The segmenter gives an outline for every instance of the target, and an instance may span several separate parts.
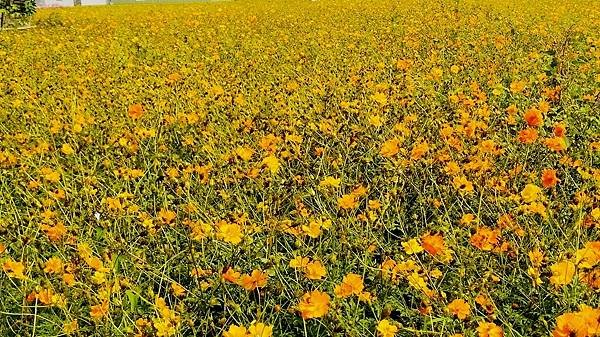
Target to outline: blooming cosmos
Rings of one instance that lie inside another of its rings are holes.
[[[322,317],[326,315],[329,309],[330,300],[330,296],[326,293],[316,290],[315,291],[309,292],[303,295],[297,307],[303,319],[307,319],[316,318]]]

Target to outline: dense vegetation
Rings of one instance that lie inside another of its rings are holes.
[[[335,1],[252,1],[175,5],[141,5],[39,10],[33,30],[0,32],[0,336],[6,336],[373,336],[524,336],[600,336],[600,8],[595,1],[512,0],[422,1],[337,0]]]

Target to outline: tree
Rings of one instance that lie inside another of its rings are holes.
[[[35,0],[0,0],[0,26],[4,24],[5,16],[18,17],[28,17],[34,14],[36,10],[36,4]]]

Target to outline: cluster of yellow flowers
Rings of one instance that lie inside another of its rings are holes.
[[[409,336],[494,337],[513,336],[600,337],[600,30],[600,7],[592,1],[452,0],[245,1],[171,5],[163,4],[39,10],[32,29],[0,33],[0,336],[191,336],[260,337],[283,336]]]

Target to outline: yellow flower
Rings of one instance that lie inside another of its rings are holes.
[[[312,238],[316,238],[320,236],[321,232],[321,226],[318,222],[314,221],[311,221],[308,226],[306,225],[302,225],[302,230],[304,233]]]
[[[153,319],[153,325],[156,330],[157,330],[156,335],[158,337],[166,337],[173,336],[177,333],[176,326],[173,322],[167,319],[161,318],[157,318]]]
[[[544,253],[542,252],[538,249],[528,252],[528,256],[532,265],[536,267],[542,266],[541,265],[544,259]]]
[[[369,292],[361,292],[358,296],[359,301],[366,303],[371,304],[372,301],[374,296]]]
[[[522,189],[521,196],[522,200],[526,203],[531,203],[536,201],[540,199],[542,195],[542,189],[539,187],[533,184],[527,184],[523,190]]]
[[[596,241],[592,242],[589,242],[585,244],[584,248],[577,250],[576,255],[576,261],[579,268],[588,269],[592,268],[600,263],[600,241]]]
[[[103,272],[97,271],[96,270],[91,278],[92,282],[96,284],[101,284],[105,282],[106,282],[106,274]]]
[[[305,268],[308,264],[310,261],[310,259],[306,257],[296,256],[298,257],[295,257],[290,261],[289,266],[293,268]]]
[[[77,320],[73,320],[69,322],[63,324],[63,333],[67,334],[68,335],[72,334],[76,332],[78,328],[78,322]]]
[[[407,275],[407,280],[409,284],[409,285],[418,290],[422,291],[425,295],[429,297],[433,295],[432,291],[428,288],[427,284],[424,278],[420,276],[417,272],[413,272],[413,273],[408,276]]]
[[[325,316],[329,310],[330,296],[326,293],[316,290],[311,292],[310,292],[303,295],[297,307],[303,319],[317,318]]]
[[[232,223],[220,222],[218,225],[218,232],[217,234],[219,238],[226,242],[234,244],[239,244],[242,240],[243,234],[241,228],[238,224]]]
[[[231,325],[228,330],[223,333],[223,337],[246,337],[248,336],[248,332],[246,328],[242,326],[232,325]]]
[[[473,184],[464,176],[455,176],[453,179],[453,184],[454,186],[461,194],[472,193],[474,190]]]
[[[263,323],[252,323],[248,329],[249,337],[271,337],[272,335],[273,330],[272,326],[267,325]]]
[[[441,80],[443,73],[443,69],[442,69],[438,67],[433,67],[430,73],[433,79],[437,81]]]
[[[375,127],[381,127],[383,124],[383,120],[381,116],[379,115],[374,115],[369,117],[369,124]]]
[[[468,214],[463,214],[463,215],[460,220],[460,224],[463,225],[467,226],[474,222],[476,219],[475,215],[471,213],[466,213]]]
[[[246,147],[238,147],[235,152],[241,159],[245,161],[249,161],[252,157],[254,153],[254,151],[252,148]]]
[[[280,163],[278,158],[273,155],[272,155],[265,157],[262,162],[262,164],[268,168],[272,174],[276,174],[280,167]]]
[[[339,187],[341,182],[341,179],[339,178],[334,178],[330,176],[325,177],[319,184],[322,187]]]
[[[71,155],[75,153],[75,151],[72,146],[67,143],[64,143],[61,147],[61,151],[66,155]]]
[[[370,98],[381,106],[385,106],[387,103],[387,97],[384,93],[380,92],[378,92],[370,96]]]
[[[406,242],[402,242],[402,248],[403,246],[405,252],[410,255],[419,253],[423,251],[424,250],[422,246],[420,244],[417,239],[412,239]]]
[[[59,172],[47,167],[45,167],[39,170],[42,177],[46,180],[50,182],[57,183],[60,179],[60,172]]]
[[[398,330],[397,326],[393,325],[389,320],[385,319],[383,319],[378,323],[377,328],[378,335],[381,337],[394,337],[396,333]]]
[[[527,81],[525,80],[518,81],[516,80],[512,82],[511,81],[510,88],[511,92],[515,93],[519,93],[523,91],[524,90],[527,83]]]
[[[177,215],[174,211],[169,210],[162,208],[161,208],[157,215],[162,223],[165,224],[170,224],[176,219]]]
[[[543,203],[539,202],[532,202],[524,208],[527,211],[534,214],[538,214],[545,218],[546,216],[547,218],[546,208]]]
[[[550,267],[552,274],[550,278],[550,283],[556,286],[560,286],[568,284],[571,282],[576,272],[576,267],[574,263],[566,260],[556,263]]]
[[[596,220],[600,220],[600,207],[595,207],[590,213],[591,217]]]

